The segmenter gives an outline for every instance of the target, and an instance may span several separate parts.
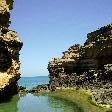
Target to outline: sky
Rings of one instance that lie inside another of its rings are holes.
[[[60,57],[62,56],[62,52],[66,50],[72,45],[77,44],[82,44],[82,46],[84,42],[87,38],[87,33],[91,32],[96,30],[96,29],[108,24],[112,23],[112,0],[15,0],[14,7],[14,8],[11,13],[11,20],[12,22],[10,28],[13,30],[17,31],[24,45],[20,52],[21,70],[22,77],[23,76],[42,76],[47,75],[49,74],[47,68],[48,63],[51,58],[54,57]]]

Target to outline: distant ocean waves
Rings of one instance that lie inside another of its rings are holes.
[[[22,86],[26,87],[27,89],[31,89],[31,88],[41,84],[46,84],[50,81],[49,80],[48,76],[39,76],[35,77],[21,77],[18,82],[19,85]]]

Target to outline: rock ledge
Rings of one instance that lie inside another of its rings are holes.
[[[49,81],[50,87],[50,88],[67,87],[74,87],[79,88],[90,89],[93,95],[98,103],[107,104],[108,104],[112,105],[112,60],[112,24],[109,24],[109,25],[102,27],[93,32],[87,34],[87,39],[83,46],[78,44],[76,44],[70,47],[67,51],[63,52],[63,56],[60,58],[54,58],[48,63],[48,67],[50,82]]]

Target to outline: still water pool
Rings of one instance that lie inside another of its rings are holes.
[[[69,102],[65,102],[58,99],[52,98],[54,97],[44,96],[36,96],[32,94],[28,93],[30,94],[22,95],[15,95],[10,101],[0,104],[0,112],[83,112],[82,109],[79,108],[79,107],[69,104]]]
[[[79,106],[71,104],[71,103],[66,101],[66,102],[59,99],[55,99],[54,97],[46,96],[48,95],[44,96],[42,96],[34,95],[29,93],[27,94],[23,94],[25,95],[20,94],[13,96],[10,101],[3,103],[0,104],[0,112],[83,112],[83,111]],[[48,83],[48,77],[30,77],[32,78],[26,77],[28,78],[21,78],[18,83],[23,86],[27,87],[27,89],[29,89],[39,84],[46,83]]]

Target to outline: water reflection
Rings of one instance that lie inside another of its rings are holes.
[[[21,97],[21,98],[18,103],[18,112],[51,112],[48,106],[48,99],[47,101],[48,97],[46,96],[35,96],[31,94],[27,94],[25,97]]]
[[[9,101],[2,103],[0,103],[0,112],[18,112],[17,104],[19,100],[19,95],[14,95],[16,96],[12,96],[14,97]]]
[[[84,111],[81,106],[76,103],[71,102],[58,99],[59,98],[49,97],[48,98],[49,105],[52,109],[57,110],[55,109],[59,108],[64,111],[60,111],[63,112],[84,112]],[[54,111],[53,110],[53,112],[54,112]]]
[[[52,97],[44,96],[33,96],[35,95],[28,93],[30,94],[17,95],[13,97],[11,101],[4,103],[0,104],[0,112],[83,112],[83,110],[77,105],[72,104],[74,103],[68,102],[66,100],[66,102],[59,99],[56,99]]]

